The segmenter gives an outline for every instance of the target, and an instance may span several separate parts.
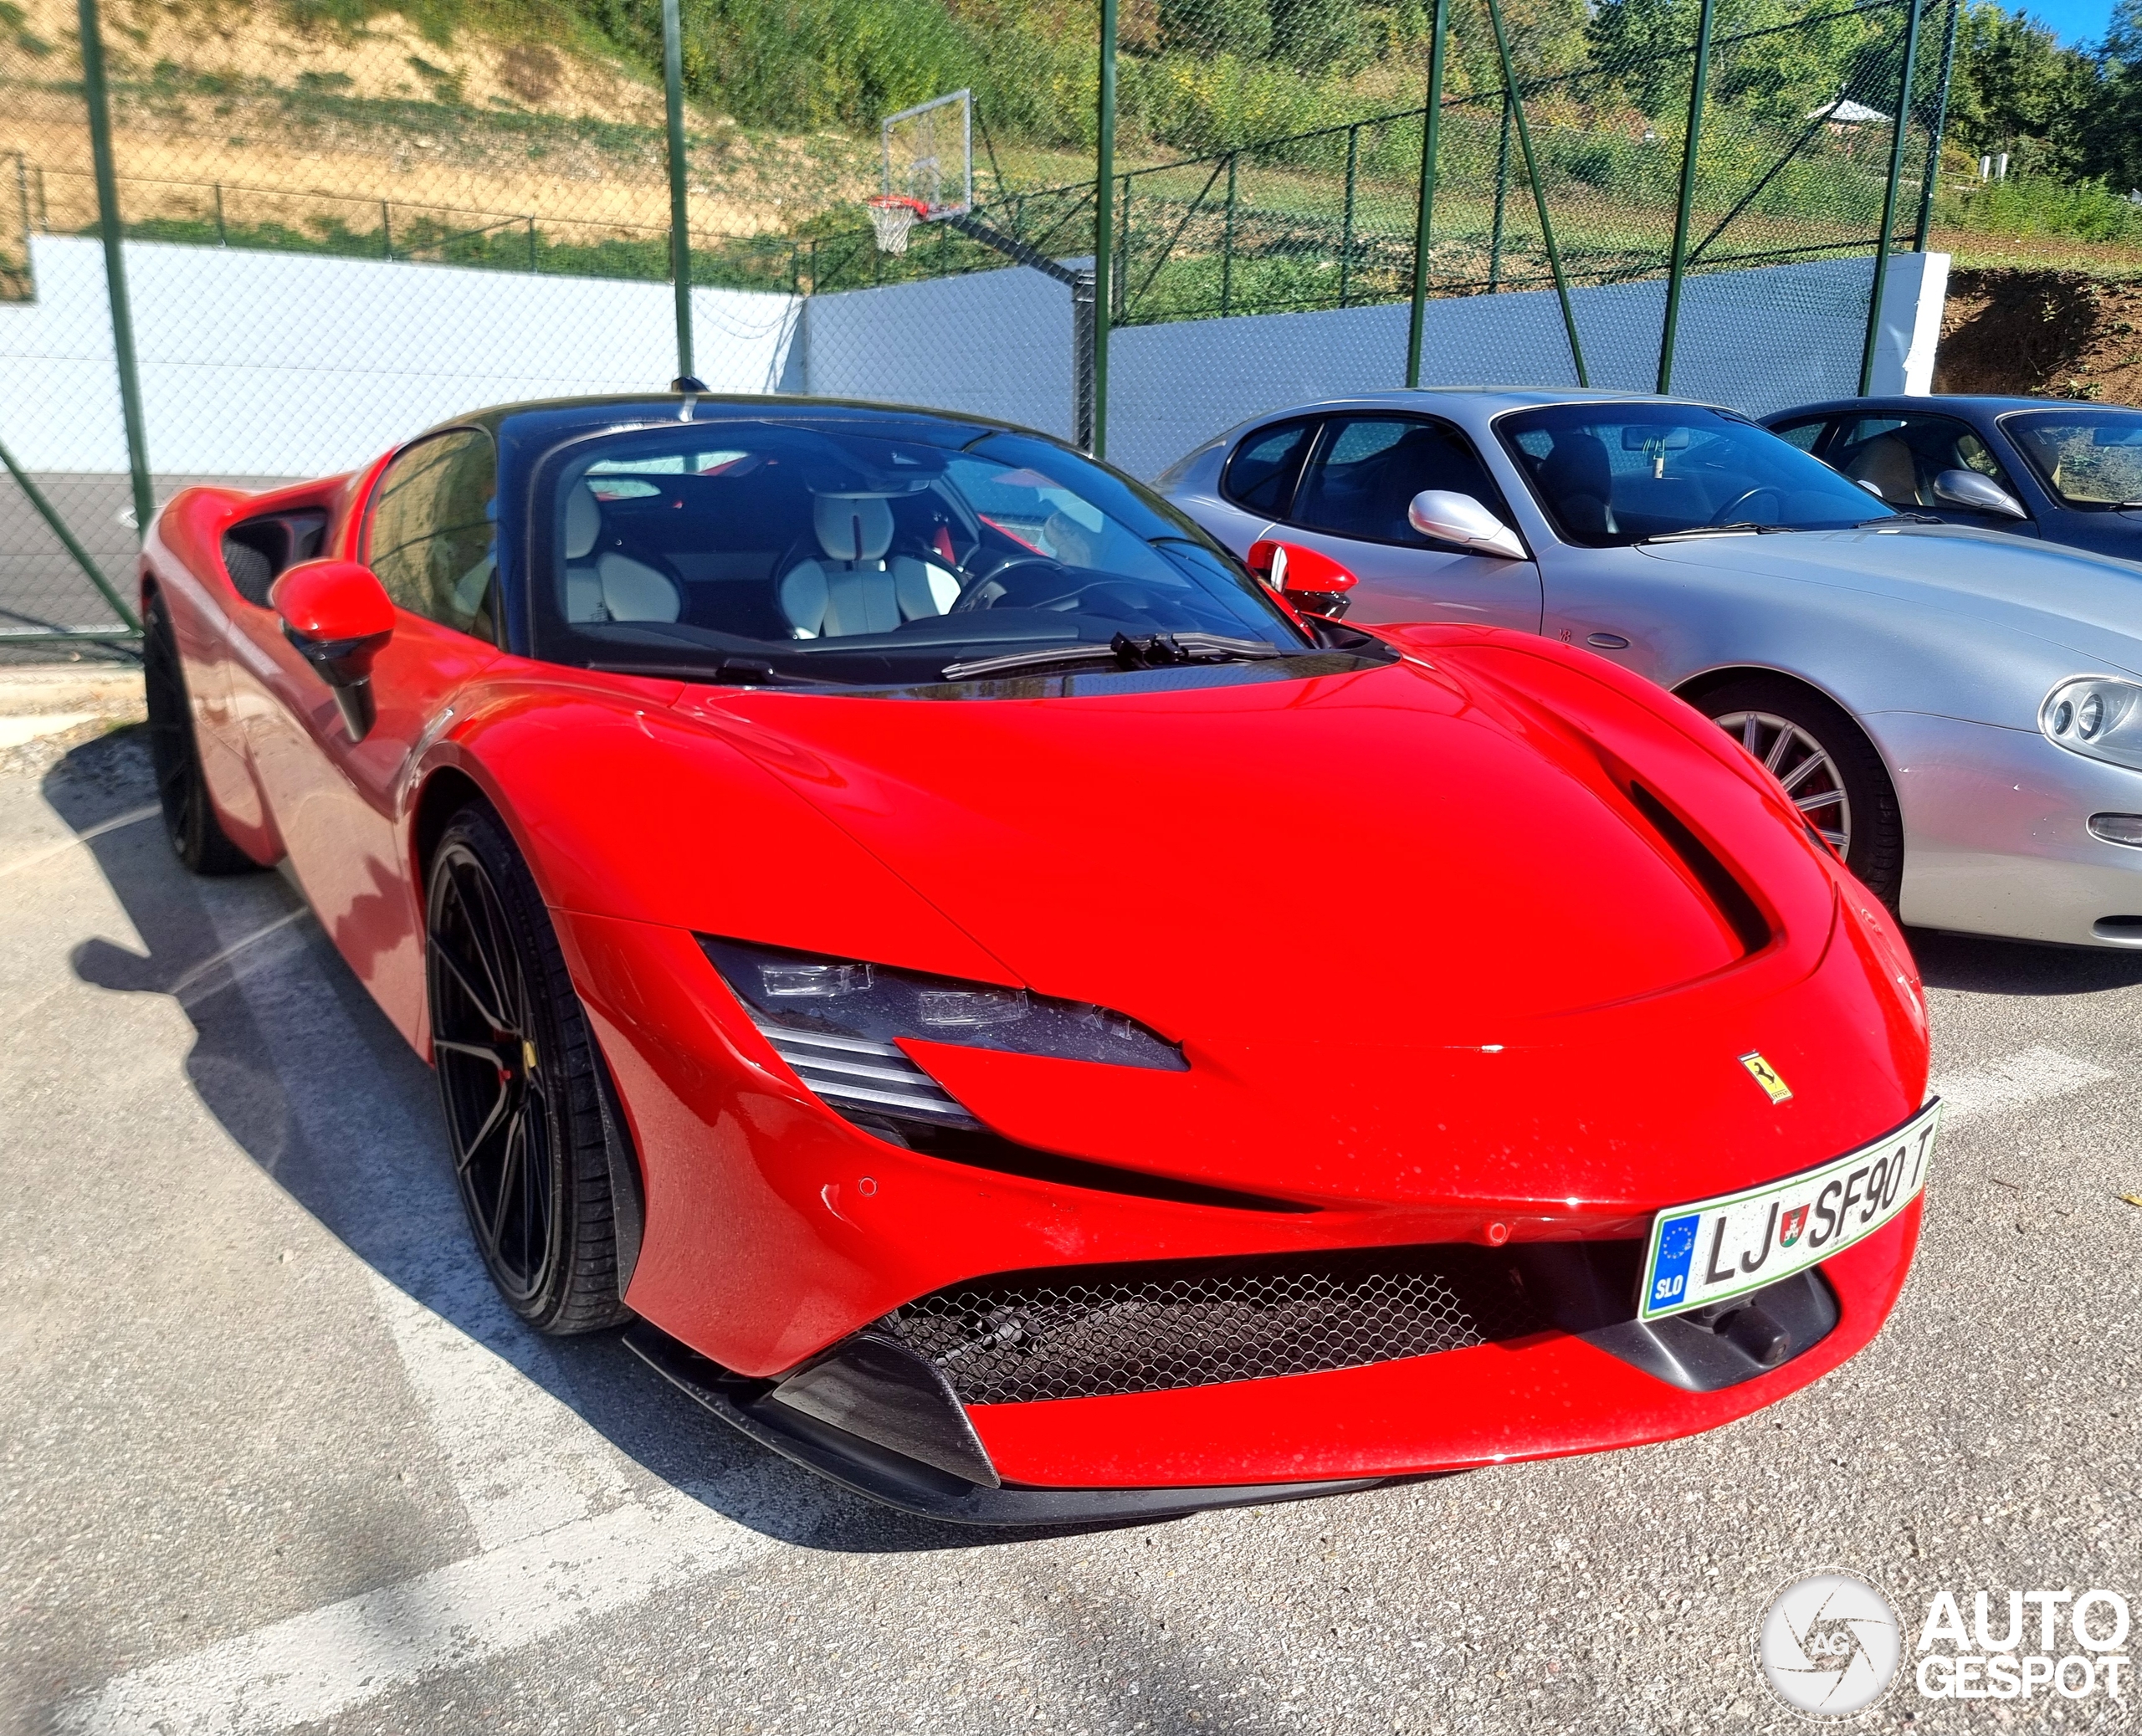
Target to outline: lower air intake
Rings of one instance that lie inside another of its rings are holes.
[[[1348,1368],[1449,1350],[1525,1335],[1545,1324],[1527,1303],[1507,1257],[1464,1246],[1443,1245],[1317,1255],[1065,1270],[952,1286],[892,1311],[883,1325],[944,1371],[963,1404],[1008,1403],[1156,1391]]]

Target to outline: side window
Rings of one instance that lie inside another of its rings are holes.
[[[1290,518],[1304,527],[1374,541],[1421,546],[1431,545],[1408,522],[1407,509],[1415,494],[1431,489],[1468,494],[1507,521],[1509,515],[1503,497],[1464,435],[1449,424],[1418,418],[1386,416],[1333,418],[1307,468]]]
[[[1811,453],[1828,425],[1825,419],[1818,418],[1776,428],[1774,431],[1778,436],[1804,452]]]
[[[1933,482],[1944,470],[1975,470],[2013,493],[2013,486],[1981,438],[1966,424],[1951,417],[1935,415],[1852,418],[1842,424],[1828,453],[1827,462],[1848,479],[1873,489],[1886,504],[1900,508],[1931,508],[1941,504],[1934,493]]]
[[[391,463],[373,494],[366,542],[367,561],[397,606],[462,632],[492,638],[496,545],[496,453],[489,435],[481,430],[455,430],[412,445]]]
[[[1313,420],[1290,422],[1253,433],[1242,443],[1228,462],[1222,479],[1222,493],[1248,510],[1273,518],[1285,515],[1299,473],[1302,456],[1317,424]]]

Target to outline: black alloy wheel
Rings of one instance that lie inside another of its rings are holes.
[[[1780,779],[1806,822],[1823,837],[1855,875],[1893,911],[1897,908],[1904,863],[1904,837],[1899,805],[1880,756],[1852,718],[1833,702],[1787,678],[1765,675],[1739,678],[1698,698],[1694,703]]]
[[[228,837],[216,816],[202,768],[198,745],[174,627],[161,595],[151,593],[143,610],[143,654],[148,734],[153,770],[167,833],[176,855],[190,871],[201,875],[226,875],[254,871],[261,867]]]
[[[451,820],[430,863],[427,903],[427,982],[435,1069],[460,1194],[484,1263],[509,1305],[538,1329],[557,1335],[600,1329],[633,1318],[620,1300],[609,1140],[623,1137],[604,1114],[599,1058],[549,919],[525,865],[501,822],[486,808],[470,806]]]

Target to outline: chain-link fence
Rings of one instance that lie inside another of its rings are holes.
[[[1880,245],[1921,243],[1960,0],[1127,0],[1058,6],[988,0],[546,0],[515,36],[446,7],[411,19],[351,0],[260,0],[211,13],[108,0],[0,0],[0,640],[120,633],[140,504],[195,478],[249,484],[345,469],[439,418],[489,402],[650,387],[691,371],[717,390],[888,399],[1008,417],[1094,446],[1148,474],[1207,433],[1292,398],[1419,382],[1673,389],[1762,408],[1868,378]],[[918,192],[925,209],[889,252],[863,202]],[[957,90],[965,98],[911,122],[897,113]]]

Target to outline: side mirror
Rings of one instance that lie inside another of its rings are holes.
[[[362,740],[375,722],[376,707],[370,685],[372,662],[392,632],[396,609],[371,568],[346,560],[319,560],[295,565],[282,574],[271,586],[269,600],[282,620],[284,636],[331,689],[352,741]]]
[[[1424,536],[1510,560],[1526,560],[1526,551],[1514,532],[1480,502],[1468,494],[1443,490],[1425,490],[1415,495],[1408,506],[1407,518],[1412,528]]]
[[[1251,546],[1246,561],[1252,573],[1279,593],[1299,611],[1335,619],[1344,615],[1350,601],[1345,594],[1358,583],[1356,576],[1332,558],[1310,548],[1273,539],[1263,539]]]
[[[2015,498],[1986,475],[1970,469],[1955,469],[1940,473],[1934,483],[1934,492],[1937,500],[1951,506],[2020,520],[2028,519],[2028,512]]]

